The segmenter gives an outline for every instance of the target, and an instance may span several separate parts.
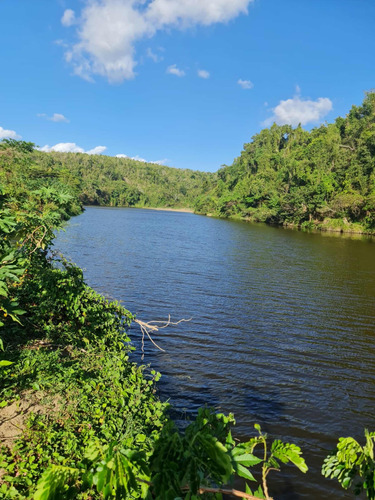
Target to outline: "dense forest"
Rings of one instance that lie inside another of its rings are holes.
[[[68,181],[72,187],[76,188],[81,202],[86,205],[120,206],[127,207],[131,206],[142,207],[193,208],[196,198],[208,191],[213,185],[215,174],[197,171],[179,169],[151,163],[146,163],[128,158],[119,158],[97,155],[90,155],[79,153],[45,153],[34,151],[33,156],[34,162],[53,173],[58,173],[60,179]]]
[[[211,173],[179,169],[130,159],[78,153],[43,153],[34,149],[32,153],[34,168],[44,169],[55,182],[59,181],[78,196],[80,203],[88,205],[178,208],[191,208],[198,213],[307,228],[318,228],[324,230],[348,231],[374,233],[375,226],[375,92],[368,92],[361,106],[353,106],[346,118],[338,117],[333,124],[322,125],[307,132],[303,128],[275,124],[255,135],[232,165],[223,167],[216,173]]]
[[[226,217],[239,217],[256,221],[313,228],[366,232],[375,232],[375,92],[366,93],[362,106],[353,106],[345,118],[337,118],[335,123],[323,125],[308,132],[300,126],[293,128],[288,125],[279,126],[275,124],[254,136],[231,166],[225,166],[218,171],[214,188],[198,200],[195,206],[196,212]]]

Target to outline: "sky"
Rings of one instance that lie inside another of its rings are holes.
[[[216,172],[223,164],[231,164],[251,137],[272,123],[298,125],[308,129],[345,115],[353,104],[360,105],[365,92],[375,88],[375,0],[20,0],[0,0],[0,139],[7,137],[32,141],[45,151],[53,150],[124,156],[182,168]]]

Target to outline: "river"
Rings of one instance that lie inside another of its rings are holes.
[[[259,224],[216,219],[185,213],[130,209],[88,207],[83,214],[69,221],[66,232],[60,232],[55,241],[55,247],[85,270],[85,277],[89,285],[107,296],[123,301],[126,307],[144,321],[188,318],[193,319],[160,331],[153,337],[166,352],[158,351],[150,342],[146,342],[144,362],[161,372],[160,393],[162,399],[169,399],[174,408],[173,415],[180,423],[194,415],[199,407],[206,404],[220,411],[234,413],[237,423],[233,433],[242,440],[255,434],[253,423],[258,422],[271,437],[293,442],[301,447],[310,470],[306,476],[288,465],[280,472],[270,472],[270,493],[280,500],[354,498],[331,481],[320,476],[321,461],[335,445],[338,437],[351,435],[363,443],[363,428],[375,429],[375,241],[369,238],[307,233]],[[130,334],[140,352],[140,331],[131,327]]]

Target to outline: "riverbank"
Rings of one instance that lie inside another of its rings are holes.
[[[369,230],[359,223],[352,223],[339,219],[327,219],[323,221],[313,221],[300,224],[287,222],[274,223],[272,222],[261,221],[254,217],[245,217],[238,215],[227,216],[225,217],[219,215],[221,214],[209,213],[205,214],[197,213],[197,215],[204,215],[208,217],[215,217],[220,219],[237,220],[253,223],[265,224],[270,226],[283,227],[289,229],[301,231],[310,231],[322,234],[326,233],[329,234],[338,234],[350,236],[352,235],[374,237],[375,235],[375,230]]]
[[[143,207],[134,207],[136,208],[140,208],[148,210],[164,211],[173,212],[191,213],[195,213],[193,209],[189,208],[180,208],[160,207],[145,207],[141,206]]]
[[[15,325],[16,338],[7,331],[3,338],[7,347],[1,357],[2,374],[0,392],[0,498],[15,498],[23,500],[130,498],[148,500],[163,500],[177,498],[192,498],[213,499],[222,493],[251,500],[256,500],[248,486],[244,492],[222,486],[232,482],[236,474],[253,481],[249,467],[263,462],[252,454],[254,443],[239,444],[231,437],[231,426],[235,423],[232,415],[226,416],[202,408],[183,434],[177,430],[167,414],[168,405],[157,398],[155,383],[160,375],[128,361],[131,345],[125,330],[135,318],[116,302],[109,302],[84,284],[82,270],[63,261],[37,260],[32,263],[19,293],[27,313],[23,323],[29,328]],[[278,457],[283,464],[291,460],[302,472],[308,471],[299,449],[285,443]],[[266,445],[266,438],[257,426],[259,437],[254,442]],[[39,297],[29,293],[37,288]],[[260,485],[257,492],[262,493]]]

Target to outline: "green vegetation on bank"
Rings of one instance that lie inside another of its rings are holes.
[[[118,303],[107,301],[84,283],[82,270],[49,252],[55,230],[67,219],[81,210],[73,180],[63,167],[52,169],[34,163],[33,144],[24,142],[5,141],[0,144],[0,297],[1,380],[0,391],[1,452],[0,461],[0,498],[45,500],[60,499],[129,498],[170,500],[178,498],[222,498],[222,485],[230,485],[236,476],[255,482],[249,467],[260,464],[262,470],[264,495],[267,499],[266,476],[271,468],[278,468],[280,463],[292,462],[304,473],[307,469],[299,448],[276,440],[268,451],[266,438],[258,427],[259,436],[239,445],[230,434],[235,419],[203,409],[182,434],[167,416],[167,405],[157,399],[155,384],[158,374],[130,362],[129,355],[132,348],[126,331],[135,317]],[[263,460],[252,454],[256,445],[264,448]],[[257,485],[257,498],[263,498],[262,487]],[[247,484],[245,496],[251,498],[251,489]]]
[[[117,158],[100,155],[90,155],[79,153],[60,153],[56,152],[46,153],[34,151],[33,159],[39,166],[52,172],[65,172],[72,187],[77,190],[80,201],[85,205],[92,205],[134,207],[193,208],[195,200],[212,187],[215,174],[185,169],[179,169],[151,163],[146,163],[126,158]]]
[[[0,498],[32,499],[36,500],[121,498],[171,500],[222,499],[224,493],[239,498],[270,500],[268,477],[270,472],[289,462],[305,473],[307,468],[299,447],[276,439],[271,444],[256,424],[256,436],[241,444],[232,437],[233,418],[203,408],[183,432],[178,430],[168,416],[167,405],[157,398],[156,384],[159,374],[130,362],[129,355],[131,348],[128,329],[135,317],[117,302],[109,302],[85,284],[81,270],[50,251],[55,230],[73,215],[80,213],[79,190],[74,176],[62,165],[51,168],[36,162],[31,142],[3,141],[0,145],[0,395]],[[365,491],[369,499],[375,499],[375,464],[374,455],[375,433],[365,432],[366,442],[363,447],[352,438],[341,438],[337,449],[324,461],[323,474],[338,480],[344,488],[352,488],[355,494]],[[245,492],[233,489],[233,481],[242,477]]]
[[[345,118],[338,117],[335,122],[306,131],[300,126],[294,128],[288,125],[279,126],[275,124],[254,136],[231,166],[225,166],[216,173],[211,173],[178,169],[129,159],[78,153],[45,153],[34,150],[32,155],[36,177],[38,169],[44,170],[53,179],[60,182],[78,197],[80,203],[89,205],[167,208],[192,208],[197,213],[225,217],[231,217],[282,225],[336,231],[375,233],[375,92],[368,92],[361,106],[353,106]]]
[[[270,223],[314,228],[375,233],[375,93],[371,92],[366,95],[362,106],[353,106],[346,118],[337,118],[334,124],[323,125],[308,132],[300,126],[294,128],[288,125],[279,126],[275,124],[255,135],[232,165],[223,167],[217,174],[218,178],[213,189],[197,201],[195,208],[198,213],[227,217],[235,217]]]

